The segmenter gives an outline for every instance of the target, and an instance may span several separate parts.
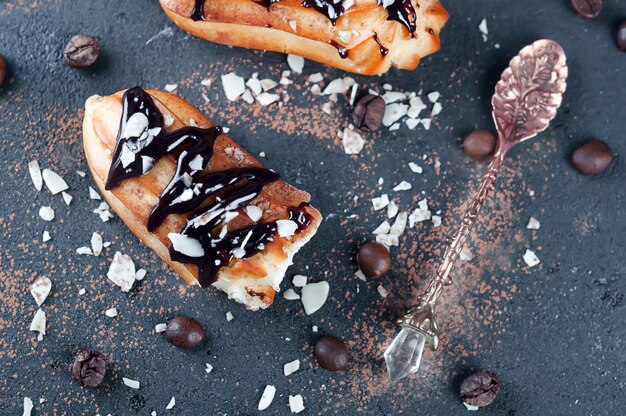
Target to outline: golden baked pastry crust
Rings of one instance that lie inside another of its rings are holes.
[[[206,0],[204,7],[204,20],[193,21],[190,17],[194,9],[194,0],[160,0],[162,8],[173,22],[192,35],[221,44],[293,54],[351,72],[370,75],[384,73],[391,67],[412,70],[419,65],[420,59],[439,50],[440,46],[439,32],[449,18],[447,12],[437,0],[411,0],[416,12],[416,29],[414,38],[402,23],[388,19],[388,12],[374,0],[357,0],[334,25],[325,15],[312,8],[302,7],[302,0],[282,0],[267,7],[251,0]],[[343,59],[334,45],[339,45],[349,50],[347,58]],[[375,36],[389,52],[384,56]]]

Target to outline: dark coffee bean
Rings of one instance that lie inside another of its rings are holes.
[[[495,150],[497,142],[497,136],[491,131],[479,129],[472,132],[463,140],[463,151],[471,158],[478,161],[486,161],[491,159]]]
[[[379,96],[368,94],[361,98],[356,104],[353,114],[353,121],[355,126],[362,131],[371,132],[378,131],[381,127],[385,111],[385,101]]]
[[[202,325],[195,320],[187,317],[180,316],[172,319],[167,323],[165,334],[166,339],[174,346],[185,349],[194,349],[203,343],[206,338],[206,333]]]
[[[349,359],[348,351],[346,345],[340,340],[332,336],[323,336],[316,343],[314,351],[316,359],[321,367],[329,371],[339,371],[343,369],[347,366]]]
[[[101,384],[104,379],[106,373],[107,365],[104,355],[97,351],[85,350],[77,355],[74,362],[70,367],[70,370],[73,377],[81,386],[88,388],[94,388]]]
[[[374,242],[368,242],[360,247],[357,257],[357,262],[360,269],[367,278],[379,278],[385,276],[390,269],[391,261],[389,250],[381,244]]]
[[[610,164],[612,160],[612,152],[608,145],[602,141],[598,140],[593,140],[584,144],[574,151],[572,155],[572,164],[579,173],[589,176],[598,174],[605,170]]]
[[[460,396],[461,400],[469,405],[480,407],[486,406],[492,403],[496,398],[500,389],[500,384],[498,378],[493,372],[487,371],[480,371],[470,375],[466,378],[465,378],[460,387]]]
[[[619,24],[617,32],[616,39],[617,45],[620,50],[626,52],[626,19]]]
[[[572,6],[579,16],[589,19],[597,17],[600,13],[602,9],[603,5],[603,0],[571,0]]]
[[[100,49],[97,40],[90,36],[81,34],[72,37],[66,46],[64,52],[64,60],[67,65],[72,68],[84,68],[93,64],[98,58]]]
[[[1,88],[5,80],[7,71],[5,58],[4,57],[1,53],[0,55],[0,88]]]

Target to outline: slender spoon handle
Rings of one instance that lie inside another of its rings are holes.
[[[457,231],[453,236],[446,250],[443,258],[434,278],[424,293],[420,298],[420,301],[432,304],[434,306],[444,287],[450,285],[452,281],[450,276],[455,263],[461,252],[472,227],[476,221],[489,193],[495,189],[495,182],[498,174],[503,164],[506,153],[503,148],[499,148],[492,160],[480,184],[463,216],[460,226]]]

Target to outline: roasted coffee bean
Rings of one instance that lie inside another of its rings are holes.
[[[185,349],[194,349],[203,343],[206,338],[206,333],[202,325],[195,320],[188,317],[180,316],[172,319],[167,323],[165,334],[165,338],[174,346]]]
[[[1,88],[5,80],[7,71],[6,62],[4,57],[1,53],[0,55],[0,88]]]
[[[360,247],[357,257],[357,262],[360,269],[367,278],[379,278],[385,276],[390,269],[391,261],[389,250],[381,244],[374,242],[368,242]]]
[[[321,367],[329,371],[339,371],[343,369],[347,366],[349,359],[348,351],[346,346],[342,341],[335,337],[331,336],[323,336],[316,343],[314,351],[316,359]]]
[[[603,0],[571,0],[572,6],[579,16],[589,19],[597,17],[600,13],[602,9],[603,5]]]
[[[593,140],[584,144],[574,151],[571,159],[573,165],[578,172],[587,176],[599,174],[609,166],[612,160],[612,152],[608,145],[602,141],[598,140]]]
[[[101,384],[104,379],[106,373],[107,365],[105,358],[100,352],[88,350],[84,350],[77,355],[74,362],[70,367],[70,370],[73,377],[81,386],[88,388],[94,388]]]
[[[353,116],[354,125],[360,130],[368,132],[378,131],[381,127],[385,111],[385,101],[379,96],[368,94],[359,99],[354,109]]]
[[[626,52],[626,19],[619,24],[616,36],[616,40],[618,48],[622,51]]]
[[[471,158],[478,161],[486,161],[492,158],[497,142],[497,136],[491,131],[479,129],[472,132],[463,140],[463,151]]]
[[[93,64],[98,58],[100,50],[97,40],[90,36],[81,34],[72,37],[66,46],[64,52],[64,60],[67,65],[72,68],[84,68]]]
[[[466,378],[465,378],[460,387],[460,397],[463,402],[469,405],[480,407],[486,406],[492,403],[496,398],[500,389],[500,384],[498,378],[493,372],[487,371],[480,371],[470,375]]]

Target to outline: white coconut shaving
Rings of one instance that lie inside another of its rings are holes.
[[[42,276],[35,280],[35,282],[31,285],[30,292],[36,302],[38,306],[41,306],[47,298],[51,290],[52,284],[51,280],[48,277]]]
[[[130,256],[117,252],[116,252],[107,274],[107,277],[114,283],[121,288],[122,292],[129,292],[135,281],[136,272],[134,263]]]
[[[302,288],[301,299],[306,314],[310,315],[319,310],[327,300],[329,292],[329,284],[325,280],[317,283],[310,283]]]

